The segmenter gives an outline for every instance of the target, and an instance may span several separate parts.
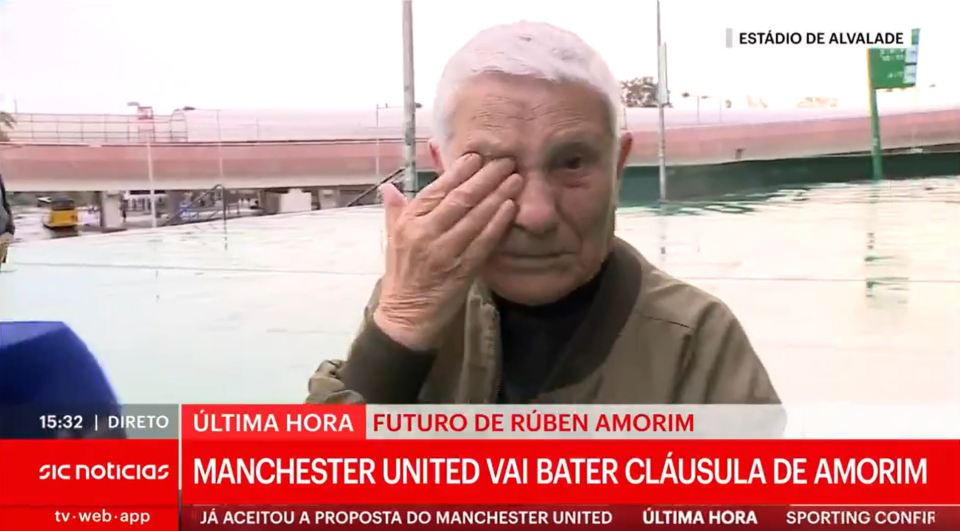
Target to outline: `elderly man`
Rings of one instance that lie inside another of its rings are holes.
[[[478,34],[450,59],[441,77],[435,101],[435,135],[428,147],[440,176],[409,202],[391,185],[382,188],[388,237],[385,272],[375,289],[346,361],[325,361],[310,380],[308,402],[434,403],[777,403],[779,399],[737,319],[721,301],[660,271],[633,248],[613,235],[620,180],[633,142],[629,133],[621,132],[620,87],[602,59],[576,35],[548,25],[524,22],[491,28]]]

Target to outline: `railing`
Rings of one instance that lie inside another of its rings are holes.
[[[181,111],[168,116],[158,116],[151,119],[142,119],[135,116],[121,115],[52,114],[19,113],[14,115],[16,121],[12,127],[5,128],[6,135],[14,142],[48,143],[55,144],[99,144],[141,143],[150,142],[157,143],[184,142],[188,140],[188,131],[186,118]]]
[[[388,175],[376,184],[371,186],[359,195],[349,202],[346,206],[349,207],[357,205],[362,199],[378,189],[382,185],[387,182],[395,179],[404,172],[404,168],[401,167]]]
[[[218,184],[204,192],[163,222],[162,226],[176,224],[211,221],[218,215],[222,213],[222,218],[225,224],[229,216],[228,215],[228,189],[223,186]],[[199,213],[204,211],[202,206],[199,210],[197,206],[203,202],[206,198],[212,198],[215,206],[217,198],[215,194],[220,191],[220,196],[221,208],[217,209],[211,209],[205,212],[207,216],[201,219]],[[189,212],[197,212],[198,216],[193,219],[184,219],[184,214]]]

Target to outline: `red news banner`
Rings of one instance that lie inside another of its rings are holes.
[[[470,528],[628,529],[666,527],[673,529],[960,529],[960,440],[777,440],[779,409],[646,406],[285,406],[193,405],[180,408],[177,434],[149,428],[134,414],[126,433],[139,439],[35,440],[0,441],[0,530],[93,529],[380,529],[407,526],[424,529]],[[64,428],[64,420],[47,418],[43,425]]]
[[[960,440],[776,440],[770,410],[609,406],[498,407],[470,406],[395,407],[377,406],[183,406],[183,530],[326,528],[368,529],[411,525],[425,529],[470,528],[580,528],[635,529],[639,527],[796,529],[813,528],[853,529],[862,527],[960,529]]]
[[[178,515],[177,476],[177,441],[135,440],[79,441],[0,441],[0,466],[3,476],[0,482],[0,530],[13,531],[88,529],[176,529]]]

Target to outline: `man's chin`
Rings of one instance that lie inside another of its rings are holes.
[[[494,293],[507,300],[519,304],[530,306],[537,306],[552,303],[562,298],[576,288],[575,284],[569,276],[558,272],[524,272],[512,271],[508,273],[485,275],[484,281]]]

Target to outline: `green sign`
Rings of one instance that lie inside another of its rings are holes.
[[[919,29],[913,29],[911,36],[911,46],[907,48],[888,49],[884,48],[870,48],[869,53],[869,65],[873,87],[879,89],[909,88],[915,86],[916,79],[919,33]]]
[[[911,44],[909,48],[890,49],[870,48],[868,52],[868,73],[872,144],[871,148],[873,173],[875,179],[883,179],[882,156],[882,149],[879,116],[876,93],[877,89],[906,88],[915,86],[919,37],[919,29],[913,29],[911,33]]]

